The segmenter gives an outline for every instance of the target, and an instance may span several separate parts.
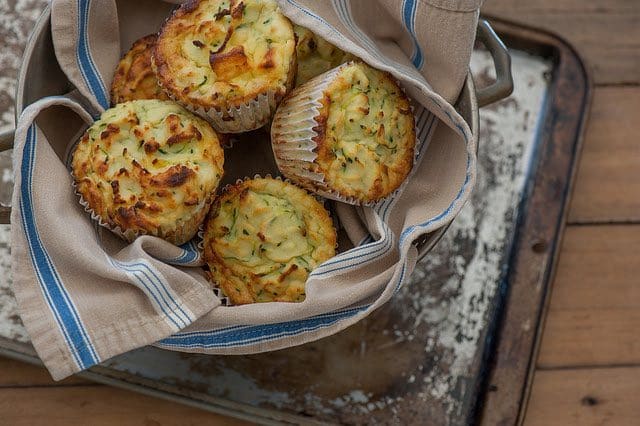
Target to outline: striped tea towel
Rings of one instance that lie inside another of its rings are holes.
[[[331,335],[360,320],[392,297],[415,267],[418,253],[413,243],[418,237],[450,223],[470,194],[475,178],[475,136],[452,106],[466,78],[481,0],[278,0],[281,10],[294,22],[312,29],[327,40],[397,77],[415,102],[419,157],[403,192],[373,207],[358,208],[338,203],[334,208],[354,247],[325,262],[311,274],[306,286],[306,300],[301,303],[268,303],[238,306],[224,306],[205,280],[195,241],[178,248],[155,237],[143,236],[129,245],[93,223],[75,199],[66,160],[81,131],[108,105],[108,90],[119,57],[135,39],[158,30],[174,5],[158,0],[52,0],[52,35],[59,64],[77,90],[72,96],[44,98],[24,110],[17,125],[15,155],[16,174],[12,218],[12,249],[15,291],[24,323],[36,350],[56,380],[132,349],[151,344],[172,350],[216,354],[246,354],[286,348]],[[33,123],[40,112],[55,105],[75,111],[78,122],[63,121],[43,131]],[[252,174],[248,163],[246,175]]]

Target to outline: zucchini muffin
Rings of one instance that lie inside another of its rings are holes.
[[[216,129],[225,133],[237,133],[256,129],[268,123],[278,103],[292,87],[296,69],[295,38],[291,22],[281,13],[275,0],[202,0],[187,2],[177,9],[162,28],[153,56],[153,61],[160,84],[173,99],[209,119]]]
[[[111,88],[111,100],[112,106],[116,104],[132,100],[143,99],[152,99],[167,100],[169,99],[158,84],[156,77],[151,65],[151,54],[156,42],[157,36],[153,34],[144,37],[134,42],[131,48],[123,57],[117,66]]]
[[[100,223],[130,241],[143,234],[158,236],[176,245],[183,244],[194,236],[209,210],[213,195],[222,177],[224,158],[217,134],[208,123],[171,101],[137,100],[119,104],[107,110],[84,134],[73,153],[72,170],[77,191],[80,195],[82,203]]]
[[[277,301],[286,302],[299,302],[305,299],[305,283],[310,272],[323,262],[335,255],[336,233],[331,219],[327,211],[312,195],[290,183],[268,177],[242,181],[227,187],[215,202],[206,224],[204,236],[204,257],[210,269],[211,278],[234,304]]]
[[[275,115],[271,131],[273,151],[280,171],[288,178],[309,190],[330,198],[354,204],[372,204],[388,196],[403,183],[413,166],[416,138],[414,117],[407,97],[391,75],[358,61],[345,64],[316,78],[297,88],[282,102]]]
[[[297,72],[295,85],[298,86],[323,73],[355,58],[352,54],[343,51],[306,28],[298,25],[294,25],[294,30],[297,40],[296,50],[297,58]]]

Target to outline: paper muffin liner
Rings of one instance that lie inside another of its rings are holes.
[[[277,104],[283,96],[272,90],[264,94],[259,95],[249,102],[238,107],[232,107],[225,110],[218,110],[215,108],[205,108],[201,106],[195,106],[178,99],[169,92],[167,92],[169,97],[192,112],[204,118],[218,131],[222,133],[241,133],[255,130],[267,124],[276,110]]]
[[[166,87],[162,83],[161,79],[158,78],[158,84],[168,97],[175,102],[208,121],[213,126],[216,131],[229,134],[246,132],[258,129],[268,124],[273,116],[280,101],[282,100],[286,93],[272,89],[264,93],[259,94],[253,99],[248,102],[236,107],[231,107],[226,109],[210,107],[197,106],[178,98]],[[285,84],[286,92],[290,91],[293,86],[296,68],[295,53],[290,65],[290,70]],[[152,59],[152,67],[157,74],[154,60]]]
[[[147,235],[159,237],[177,246],[185,243],[192,239],[197,233],[199,228],[204,221],[208,213],[213,200],[212,195],[208,196],[200,210],[188,220],[179,222],[171,226],[160,226],[158,232],[150,232],[146,230],[140,230],[124,229],[106,221],[97,213],[92,208],[79,191],[75,179],[73,179],[72,184],[73,189],[85,211],[90,214],[91,219],[95,221],[101,226],[109,230],[116,235],[128,242],[132,242],[138,237],[142,235]]]
[[[272,147],[277,166],[285,176],[306,189],[329,199],[354,205],[373,206],[394,196],[406,184],[406,180],[396,189],[386,196],[373,200],[364,200],[342,194],[339,190],[332,188],[326,181],[316,162],[317,155],[316,150],[318,146],[314,139],[318,134],[316,128],[321,125],[316,119],[320,114],[322,106],[321,100],[324,96],[324,92],[345,67],[350,66],[354,62],[348,62],[312,79],[303,85],[295,89],[280,105],[275,114],[271,129],[271,137]]]

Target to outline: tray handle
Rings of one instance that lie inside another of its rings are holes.
[[[14,137],[14,130],[9,130],[0,133],[0,152],[3,152],[12,149],[13,145]],[[0,224],[9,224],[10,222],[11,207],[0,203]]]
[[[480,19],[478,23],[477,32],[477,39],[487,48],[493,59],[496,72],[496,79],[494,83],[486,87],[477,90],[477,102],[479,107],[485,106],[509,96],[513,90],[513,78],[511,68],[511,58],[505,45],[497,35],[487,20]]]

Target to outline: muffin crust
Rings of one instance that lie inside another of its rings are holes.
[[[208,123],[171,101],[137,100],[119,104],[105,112],[84,134],[73,154],[72,170],[77,190],[91,209],[110,227],[122,230],[129,240],[140,234],[156,235],[178,245],[191,239],[208,211],[215,191],[222,177],[224,159],[218,136]]]
[[[295,86],[298,86],[323,73],[355,58],[352,54],[343,51],[306,28],[298,25],[294,25],[294,30],[297,40],[296,48],[297,60],[297,72]]]
[[[179,7],[162,28],[153,56],[154,63],[160,83],[175,100],[190,106],[221,111],[246,105],[260,95],[273,92],[278,100],[284,96],[292,85],[295,74],[295,38],[291,22],[282,14],[274,0],[192,0]]]
[[[318,172],[323,174],[328,187],[345,197],[350,197],[371,203],[387,196],[401,185],[408,175],[412,167],[415,153],[415,124],[409,101],[391,75],[375,69],[361,62],[352,62],[344,67],[323,93],[320,115],[315,119],[319,124],[316,128],[317,159]]]
[[[111,102],[112,106],[116,104],[132,100],[145,99],[150,99],[169,100],[168,96],[164,93],[159,85],[151,64],[151,56],[157,37],[154,33],[144,37],[134,42],[130,49],[123,57],[117,66],[111,88]]]
[[[335,255],[336,235],[330,216],[321,204],[305,191],[289,183],[274,178],[255,178],[227,187],[214,203],[206,225],[204,241],[204,255],[209,267],[212,280],[218,284],[234,304],[275,301],[298,302],[305,299],[305,283],[310,272],[323,262]]]

